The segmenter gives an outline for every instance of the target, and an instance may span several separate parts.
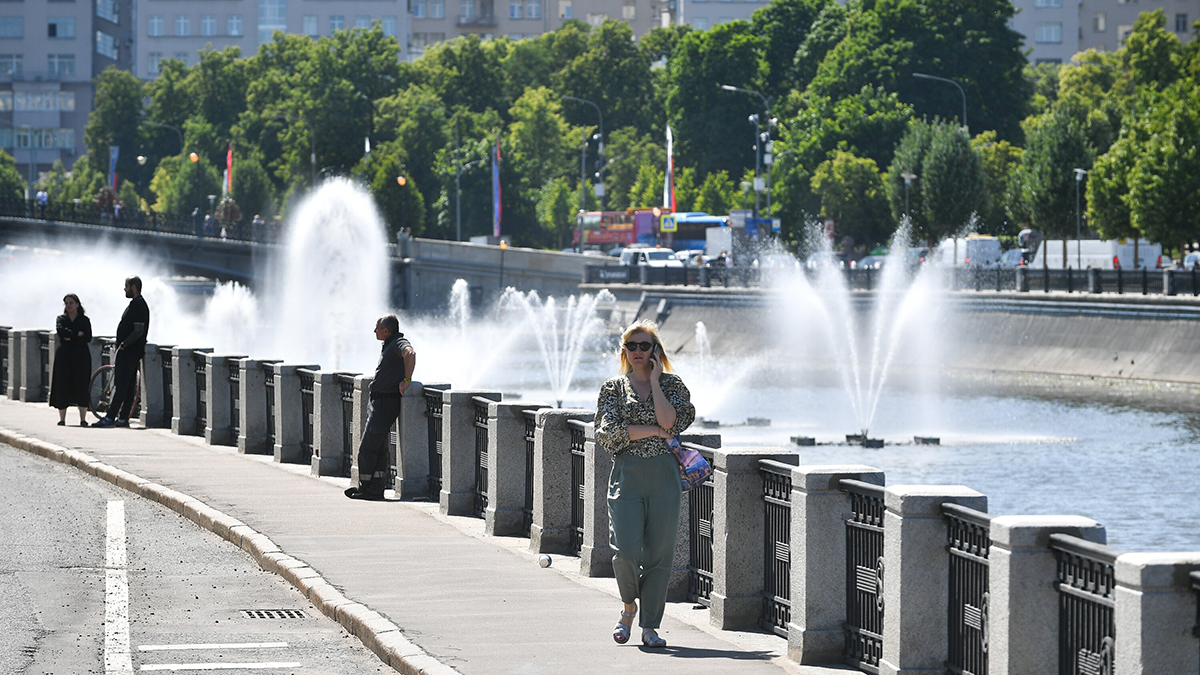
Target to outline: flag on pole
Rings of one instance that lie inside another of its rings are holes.
[[[667,153],[667,164],[665,174],[663,196],[663,208],[674,212],[676,204],[673,180],[673,136],[669,124],[666,129]]]
[[[502,210],[501,201],[502,195],[501,190],[499,169],[501,158],[499,143],[499,137],[497,137],[494,148],[492,171],[493,193],[493,236],[499,238],[501,231],[501,218]]]
[[[114,192],[118,190],[118,181],[117,166],[120,150],[119,146],[110,146],[109,181]]]
[[[226,160],[227,164],[225,171],[224,182],[223,187],[225,194],[230,194],[232,190],[233,164],[233,157],[232,144],[230,141],[228,148]]]
[[[229,193],[229,173],[228,169],[224,169],[222,179],[222,198],[226,197]]]
[[[364,153],[366,158],[369,160],[369,155],[371,150],[371,146],[370,142],[369,137],[365,137],[365,148]]]

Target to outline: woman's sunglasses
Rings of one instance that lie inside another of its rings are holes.
[[[649,351],[654,347],[654,343],[647,341],[634,342],[625,342],[624,347],[631,352],[635,352],[639,350],[644,352]]]

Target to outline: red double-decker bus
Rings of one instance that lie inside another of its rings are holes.
[[[582,220],[582,224],[578,221],[572,243],[578,245],[580,228],[583,233],[583,247],[588,248],[598,248],[605,249],[617,246],[628,246],[635,243],[656,244],[659,238],[659,216],[654,213],[654,209],[631,208],[625,211],[600,211],[586,212],[577,217]]]

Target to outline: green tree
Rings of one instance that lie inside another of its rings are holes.
[[[611,131],[606,147],[606,157],[611,161],[605,174],[606,192],[606,208],[610,210],[622,210],[628,207],[645,205],[631,201],[631,188],[636,181],[643,166],[665,167],[666,160],[664,145],[655,142],[648,134],[639,133],[637,129],[631,126]]]
[[[157,200],[153,206],[155,210],[164,213],[182,215],[191,213],[195,207],[203,212],[211,209],[206,195],[220,195],[220,178],[216,168],[206,157],[200,157],[196,163],[185,158],[167,157],[159,164],[151,181],[151,191],[157,196]]]
[[[694,206],[694,210],[714,215],[726,215],[739,201],[738,189],[725,170],[707,175],[697,192]]]
[[[404,175],[403,165],[397,155],[389,155],[380,159],[374,166],[370,184],[371,190],[387,226],[389,240],[393,239],[401,227],[409,228],[414,236],[422,236],[425,219],[425,208],[422,195],[413,182],[406,177],[405,185],[400,185],[397,178]]]
[[[1013,183],[1012,176],[1020,164],[1022,149],[1003,140],[998,140],[994,131],[986,131],[971,138],[971,145],[980,159],[988,201],[987,205],[980,214],[981,222],[980,233],[1013,235],[1017,233],[1017,222],[1010,214],[1017,210],[1012,206],[1013,193],[1011,187]]]
[[[572,138],[577,134],[568,125],[561,113],[561,107],[557,98],[549,89],[539,88],[526,91],[513,105],[509,112],[512,123],[509,128],[509,135],[513,150],[512,161],[525,189],[537,191],[553,178],[567,175],[572,163],[575,148]]]
[[[871,159],[857,157],[846,151],[835,151],[830,159],[818,166],[812,178],[812,191],[821,199],[821,217],[835,220],[838,233],[854,237],[855,241],[867,245],[868,250],[876,244],[884,242],[893,230],[893,222],[890,215],[881,177],[876,163]]]
[[[1023,199],[1027,203],[1032,225],[1046,234],[1047,238],[1064,238],[1075,233],[1075,212],[1076,206],[1074,168],[1090,169],[1095,153],[1088,141],[1083,125],[1067,110],[1056,105],[1030,131],[1017,175]]]
[[[15,160],[7,151],[0,151],[0,197],[4,197],[20,199],[24,197],[25,183],[20,174],[16,169]]]
[[[947,125],[938,125],[922,166],[923,176],[921,183],[921,207],[929,224],[931,237],[937,239],[957,233],[965,227],[973,216],[985,211],[988,201],[984,172],[978,155],[971,147],[969,138],[960,128]]]
[[[806,40],[813,24],[827,5],[836,4],[827,0],[776,0],[753,12],[751,21],[753,33],[764,37],[763,54],[766,70],[764,78],[764,93],[779,100],[797,86],[796,59],[797,51]]]
[[[1140,14],[1125,42],[1124,48],[1119,51],[1121,64],[1130,71],[1134,83],[1139,86],[1161,89],[1173,83],[1179,78],[1183,51],[1179,37],[1166,31],[1167,19],[1163,8]]]
[[[649,164],[639,167],[636,181],[630,189],[628,200],[632,207],[646,207],[661,206],[665,179],[665,170]]]
[[[1145,120],[1149,138],[1129,176],[1129,201],[1131,220],[1134,227],[1152,241],[1173,245],[1192,241],[1200,232],[1200,211],[1195,206],[1200,203],[1200,151],[1195,140],[1200,137],[1200,87],[1188,83],[1166,88]]]
[[[698,195],[698,187],[696,183],[696,171],[691,167],[675,168],[675,186],[676,212],[687,212],[696,210],[695,205]]]
[[[134,175],[140,139],[139,127],[142,114],[143,84],[133,73],[110,66],[96,76],[93,108],[84,130],[84,144],[89,168],[107,174],[109,170],[109,147],[119,147],[121,151],[117,163],[117,173],[122,176]]]
[[[607,129],[632,126],[645,133],[653,128],[645,113],[647,103],[650,99],[652,83],[649,61],[646,54],[637,48],[629,23],[607,20],[588,35],[587,50],[566,64],[552,78],[555,90],[560,94],[592,101],[601,109]],[[564,113],[568,121],[577,126],[597,125],[596,111],[590,106],[567,100],[564,104]]]
[[[1097,158],[1086,179],[1086,211],[1088,225],[1106,239],[1136,238],[1139,234],[1133,226],[1129,204],[1129,177],[1133,171],[1142,148],[1146,145],[1147,140],[1140,125],[1128,125],[1121,130],[1121,136],[1105,153]]]
[[[257,214],[267,221],[275,212],[274,199],[274,186],[259,162],[254,156],[242,158],[235,157],[232,185],[232,193],[245,215],[251,220]]]
[[[539,224],[556,242],[556,247],[560,249],[572,240],[571,235],[575,227],[575,215],[577,208],[574,192],[566,179],[560,177],[547,182],[540,191],[537,207],[537,216]]]

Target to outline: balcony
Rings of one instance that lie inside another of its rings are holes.
[[[495,13],[487,13],[478,15],[464,16],[460,15],[457,19],[457,25],[460,27],[495,27],[497,24]]]

